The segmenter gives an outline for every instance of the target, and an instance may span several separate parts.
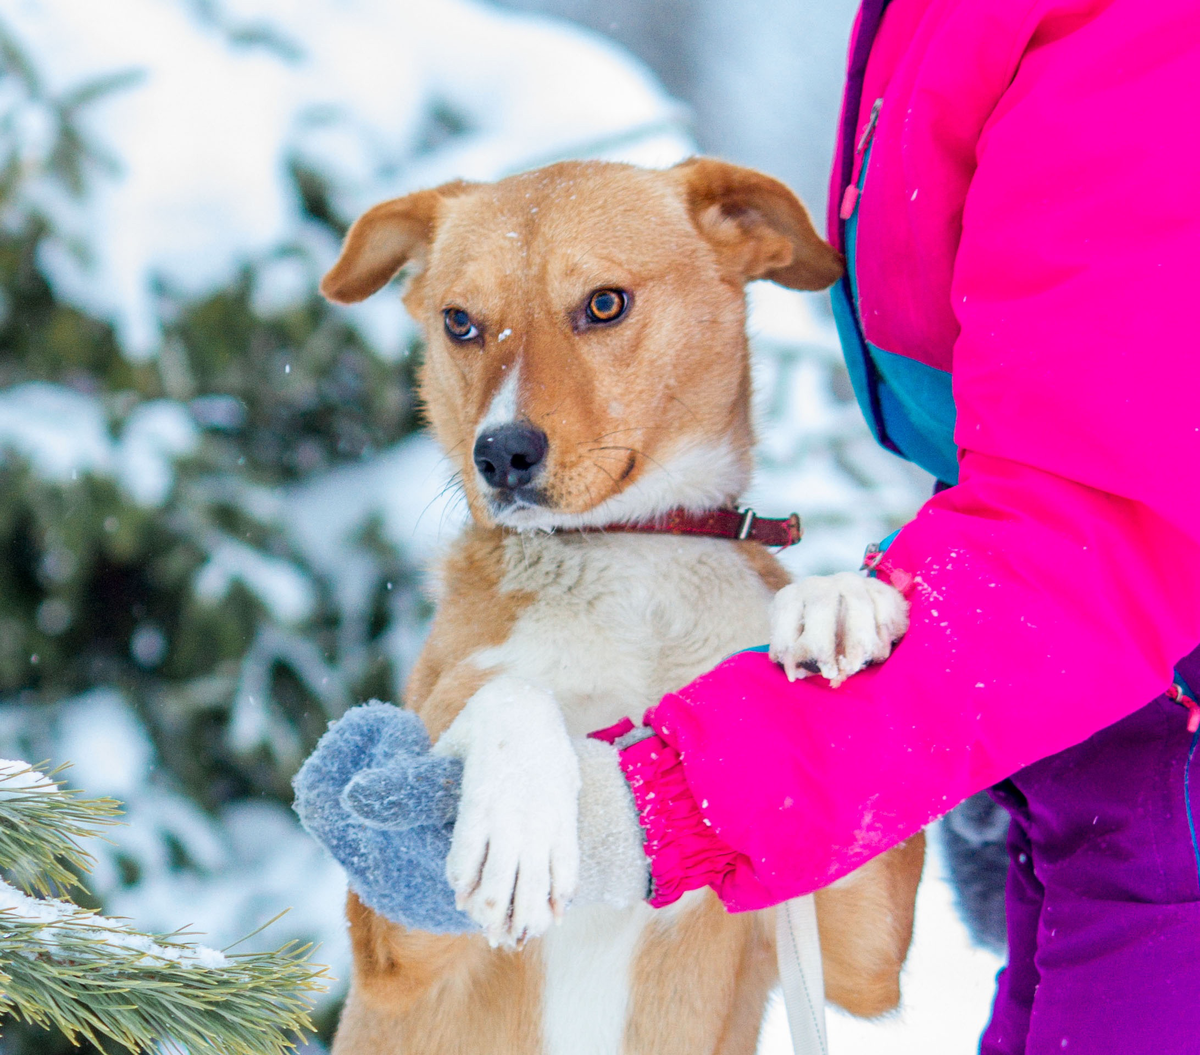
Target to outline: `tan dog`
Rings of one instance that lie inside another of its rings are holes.
[[[650,520],[674,509],[707,510],[733,505],[751,473],[750,373],[743,286],[762,277],[796,289],[823,289],[841,276],[841,258],[817,236],[803,207],[785,187],[766,176],[714,160],[695,159],[663,172],[605,163],[564,163],[489,185],[453,184],[380,204],[356,222],[321,290],[335,302],[361,301],[408,267],[405,303],[429,337],[420,386],[434,433],[459,472],[474,521],[441,566],[439,612],[405,696],[439,743],[464,759],[463,792],[447,871],[461,904],[492,940],[408,932],[349,899],[355,975],[335,1044],[336,1055],[581,1055],[747,1055],[755,1049],[766,998],[777,977],[770,913],[729,915],[710,892],[694,892],[667,910],[596,903],[563,911],[578,885],[579,737],[643,710],[735,651],[767,640],[792,672],[805,661],[838,678],[886,652],[904,627],[903,601],[851,576],[840,586],[798,584],[781,595],[772,629],[768,606],[788,578],[758,543],[661,535],[580,533],[571,529]],[[923,853],[919,836],[817,896],[828,996],[856,1015],[877,1015],[896,1005]],[[881,613],[867,629],[848,624],[842,590]]]

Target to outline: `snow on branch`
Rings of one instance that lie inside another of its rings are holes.
[[[61,792],[54,778],[60,770],[46,773],[22,761],[0,760],[0,866],[23,885],[44,895],[80,886],[79,874],[89,870],[92,858],[79,844],[78,840],[97,834],[100,829],[114,823],[120,806],[112,799],[81,799],[71,792]]]

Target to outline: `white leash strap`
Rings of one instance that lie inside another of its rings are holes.
[[[828,1055],[826,1032],[823,973],[814,896],[809,895],[793,899],[776,908],[777,952],[781,983],[795,1055]]]

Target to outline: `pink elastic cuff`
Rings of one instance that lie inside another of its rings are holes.
[[[876,577],[880,580],[892,586],[906,597],[910,597],[914,584],[914,576],[909,572],[898,567],[884,553],[880,555],[881,559],[873,567]]]
[[[711,886],[719,892],[725,879],[735,868],[736,854],[713,831],[689,788],[678,751],[655,733],[620,752],[620,765],[632,791],[645,835],[645,849],[651,868],[652,892],[647,902],[653,907],[661,908],[674,902],[689,890]]]
[[[588,733],[588,739],[595,739],[611,745],[615,744],[616,740],[635,729],[633,721],[629,717],[625,717],[608,727]]]

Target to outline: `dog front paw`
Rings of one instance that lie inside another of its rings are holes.
[[[552,695],[518,678],[502,676],[487,684],[474,695],[434,748],[434,752],[463,759],[462,793],[446,869],[459,908],[481,926],[492,946],[516,948],[547,930],[577,892],[579,870],[578,813],[581,769],[558,706]]]
[[[909,606],[905,598],[892,585],[848,571],[827,576],[813,576],[783,588],[774,597],[770,612],[771,636],[769,657],[782,665],[790,680],[820,672],[835,687],[870,663],[883,661],[908,628]]]

